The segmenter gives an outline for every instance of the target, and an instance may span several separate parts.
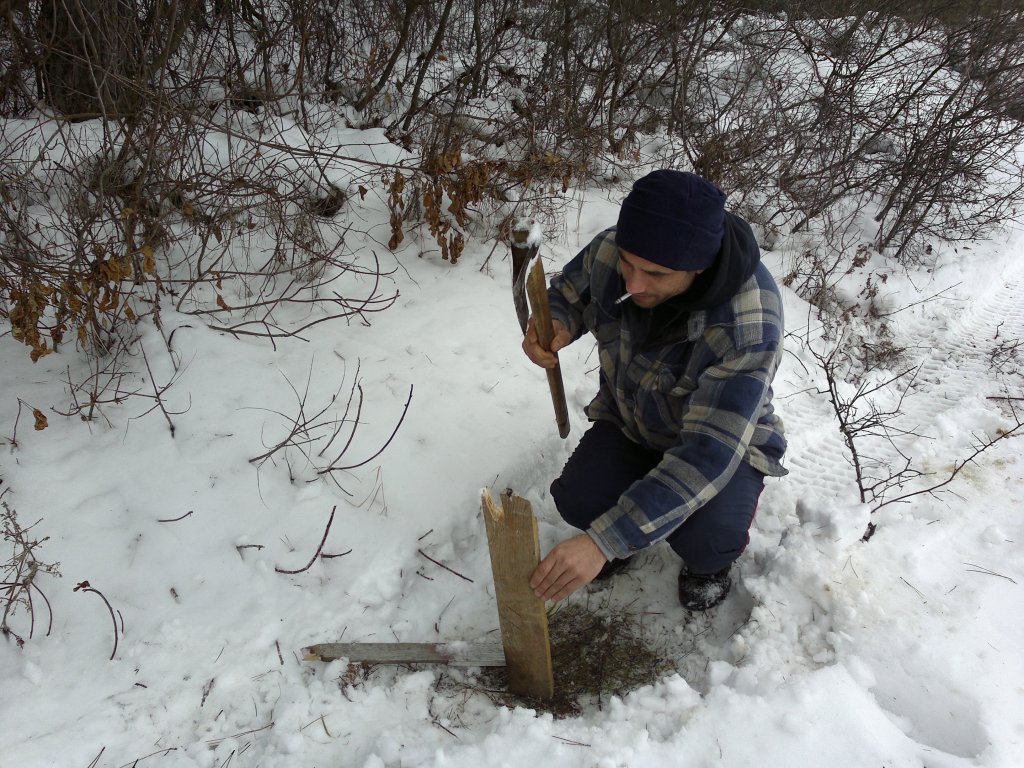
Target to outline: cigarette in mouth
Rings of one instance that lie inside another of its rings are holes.
[[[616,305],[620,304],[631,297],[632,295],[629,291],[615,301],[614,304]]]

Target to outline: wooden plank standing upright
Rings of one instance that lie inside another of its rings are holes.
[[[540,699],[553,697],[553,676],[547,616],[543,600],[535,596],[529,585],[530,576],[541,560],[536,520],[529,502],[508,490],[501,494],[501,508],[495,504],[489,491],[485,490],[482,497],[483,512],[488,538],[500,625],[510,689],[514,693]]]

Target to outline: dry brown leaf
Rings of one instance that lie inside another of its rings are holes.
[[[146,244],[139,249],[143,256],[143,272],[152,275],[156,273],[155,258],[155,254],[152,246]]]

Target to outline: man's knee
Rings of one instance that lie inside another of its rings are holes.
[[[754,518],[760,494],[763,489],[764,475],[744,464],[739,469],[731,482],[710,502],[695,513],[675,532],[669,537],[669,545],[687,564],[692,571],[698,573],[710,573],[719,571],[739,558],[749,542],[749,530]]]
[[[640,479],[661,459],[662,453],[645,449],[628,439],[617,426],[608,422],[599,421],[594,423],[583,437],[558,478],[551,484],[550,493],[560,515],[568,524],[585,531],[595,519],[614,506],[623,492]]]
[[[549,490],[557,511],[565,522],[581,530],[587,530],[594,517],[594,505],[586,498],[584,494],[570,487],[560,476],[552,482]]]
[[[726,567],[739,558],[749,542],[749,530],[728,527],[704,526],[689,530],[680,530],[669,544],[693,573],[715,573]]]

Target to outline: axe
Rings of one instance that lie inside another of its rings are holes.
[[[535,318],[535,323],[540,344],[544,349],[549,349],[554,335],[547,294],[547,287],[541,259],[536,258],[539,248],[539,236],[532,236],[534,221],[518,219],[512,228],[512,264],[513,296],[518,319],[523,333],[525,334],[529,317],[526,299],[528,293]],[[557,362],[554,368],[546,369],[549,387],[560,437],[565,438],[570,434],[566,399],[560,366]],[[532,260],[533,268],[528,268]]]

